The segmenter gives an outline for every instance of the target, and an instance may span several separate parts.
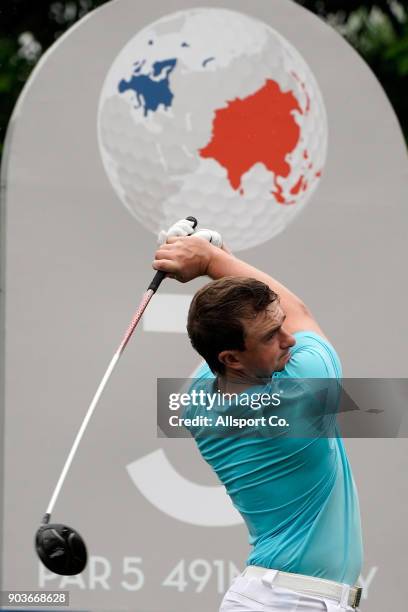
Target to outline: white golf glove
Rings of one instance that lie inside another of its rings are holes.
[[[158,244],[161,245],[165,243],[169,237],[176,236],[188,236],[194,234],[194,227],[193,229],[194,222],[185,218],[178,221],[167,230],[160,230],[158,237]]]
[[[186,219],[182,219],[178,221],[167,230],[161,230],[158,236],[158,244],[161,245],[165,243],[170,236],[186,236],[193,235],[204,239],[217,247],[222,248],[223,242],[221,235],[217,231],[208,229],[200,229],[196,231],[194,230],[192,221]]]
[[[222,248],[223,242],[221,235],[217,231],[208,229],[198,229],[193,235],[205,239],[213,245],[217,247]]]

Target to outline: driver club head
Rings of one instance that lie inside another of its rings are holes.
[[[77,575],[83,571],[87,562],[87,550],[83,539],[77,531],[65,525],[59,524],[44,524],[37,530],[35,538],[35,547],[38,555],[44,565],[52,572],[61,575]]]

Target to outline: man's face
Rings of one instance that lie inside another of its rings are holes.
[[[273,372],[283,370],[290,357],[290,348],[294,346],[296,342],[294,337],[286,331],[284,322],[286,317],[279,303],[273,303],[267,307],[267,309],[255,315],[253,319],[245,319],[243,323],[245,331],[245,342],[246,350],[239,353],[239,359],[245,371],[250,376],[263,377],[270,377]]]

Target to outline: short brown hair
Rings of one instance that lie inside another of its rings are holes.
[[[228,276],[209,283],[197,291],[191,303],[188,314],[187,329],[192,346],[205,360],[214,374],[224,374],[225,366],[218,358],[219,353],[224,350],[245,350],[245,332],[242,319],[250,319],[260,312],[266,309],[268,305],[279,299],[278,295],[266,284],[258,280],[247,277],[234,277]]]

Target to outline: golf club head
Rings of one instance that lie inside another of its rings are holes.
[[[40,526],[35,537],[35,547],[38,555],[44,565],[52,572],[61,575],[77,575],[83,571],[87,562],[87,551],[84,541],[77,531],[65,525],[59,524],[46,524]]]

